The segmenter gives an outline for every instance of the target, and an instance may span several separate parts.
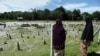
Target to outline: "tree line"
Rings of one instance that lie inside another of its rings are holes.
[[[73,11],[69,10],[65,10],[65,7],[64,9],[61,5],[60,7],[58,7],[55,9],[51,11],[52,10],[47,9],[41,10],[31,9],[31,11],[23,11],[25,12],[19,11],[14,11],[8,12],[0,13],[0,20],[17,20],[17,17],[23,17],[23,20],[56,20],[57,18],[61,18],[63,20],[82,20],[86,18],[97,19],[95,20],[100,20],[100,11],[96,11],[90,14],[91,13],[86,12],[80,13],[82,12],[78,9],[74,9]]]

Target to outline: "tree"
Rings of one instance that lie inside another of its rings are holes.
[[[99,11],[95,11],[95,13],[94,11],[92,15],[94,19],[97,18],[97,20],[100,20],[100,12]]]
[[[67,19],[66,18],[66,10],[61,6],[57,8],[52,12],[54,18],[56,19],[57,18],[61,18],[63,20]]]
[[[0,20],[17,20],[17,17],[23,17],[23,20],[57,20],[55,19],[59,18],[63,20],[80,20],[84,19],[88,17],[92,19],[93,18],[99,19],[100,21],[100,11],[96,11],[92,13],[94,14],[90,14],[87,12],[83,12],[81,15],[81,11],[79,9],[75,9],[72,11],[68,10],[64,10],[66,9],[61,6],[59,7],[58,7],[55,9],[51,11],[48,9],[47,8],[43,10],[31,9],[33,11],[23,11],[25,12],[19,11],[14,11],[8,12],[0,13]]]
[[[83,12],[82,14],[83,20],[87,18],[91,18],[92,20],[92,15],[87,12]]]
[[[45,9],[44,12],[45,17],[44,15],[45,18],[43,18],[48,20],[46,21],[48,21],[50,14],[50,10],[49,9]]]
[[[73,11],[67,10],[66,10],[66,20],[72,20],[72,15],[73,17],[72,12]]]
[[[79,9],[75,9],[72,14],[73,18],[73,20],[81,20],[80,16],[80,12],[81,13]]]

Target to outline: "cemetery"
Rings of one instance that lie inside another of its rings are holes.
[[[75,23],[76,22],[72,23],[72,22],[68,24],[67,22],[67,24],[64,22],[63,22],[65,30],[67,31],[66,38],[66,42],[65,51],[65,55],[68,56],[81,56],[80,53],[81,53],[79,47],[80,49],[80,40],[82,33],[83,30],[85,26],[85,22]],[[90,45],[88,49],[88,56],[100,56],[100,43],[99,45],[100,41],[99,43],[98,38],[100,37],[99,33],[100,27],[99,23],[100,25],[100,22],[94,22],[93,20],[94,34],[94,40]]]
[[[51,29],[51,25],[49,24],[40,24],[36,23],[24,22],[0,22],[6,24],[6,27],[3,26],[5,25],[0,25],[0,56],[35,56],[33,55],[38,56],[49,56],[50,54],[50,43]]]
[[[7,26],[1,25],[0,26],[0,56],[34,56],[32,55],[39,56],[50,56],[51,48],[50,50],[51,46],[51,27],[54,25],[55,21],[51,21],[45,22],[47,21],[43,22],[45,21],[17,21],[13,22],[1,22]],[[80,49],[79,51],[80,45],[80,38],[83,30],[85,26],[85,22],[83,21],[78,22],[74,21],[63,21],[63,25],[66,31],[66,38],[65,53],[66,56],[80,56]],[[100,48],[99,39],[100,35],[99,37],[100,24],[99,26],[100,22],[99,21],[97,22],[93,21],[94,33],[94,40],[90,45],[88,49],[88,56],[91,56],[92,54],[95,55],[99,55],[100,53]],[[37,22],[39,23],[36,23]]]

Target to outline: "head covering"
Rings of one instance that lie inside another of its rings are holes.
[[[64,30],[61,19],[57,19],[56,22],[57,23],[53,26],[53,30],[58,29],[59,26],[59,29],[63,29]]]
[[[60,19],[58,19],[57,18],[56,23],[53,27],[53,32],[52,30],[53,34],[53,48],[58,49],[64,49],[65,41],[66,36],[65,35],[65,30]]]
[[[85,18],[86,24],[86,25],[82,34],[81,40],[93,41],[93,26],[91,18],[87,18],[86,20]]]
[[[61,19],[57,19],[56,21],[56,25],[62,25]]]
[[[87,18],[86,20],[85,18],[86,24],[87,25],[92,24],[92,22],[91,18]]]

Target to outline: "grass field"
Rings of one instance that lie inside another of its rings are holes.
[[[0,39],[0,56],[50,56],[50,48],[51,44],[50,46],[51,41],[50,43],[51,39],[50,41],[51,37],[50,39],[51,35],[51,24],[53,25],[55,22],[54,21],[50,21],[49,24],[47,22],[41,21],[43,22],[39,21],[34,21],[36,22],[30,21],[25,22],[27,21],[22,22],[24,21],[19,21],[13,22],[15,21],[8,22],[10,21],[6,22],[4,21],[7,25],[7,27],[5,28],[1,27],[0,30],[0,36],[1,34]],[[80,56],[80,49],[79,51],[80,45],[80,39],[83,29],[85,25],[84,22],[71,22],[63,21],[63,22],[65,29],[66,30],[67,30],[66,40],[65,55],[66,56]],[[94,40],[91,44],[88,49],[88,53],[91,54],[91,53],[100,51],[100,44],[97,43],[98,35],[97,33],[95,37],[94,36]],[[94,28],[94,32],[98,29],[99,25],[100,22],[93,22]],[[22,24],[29,24],[32,26],[26,25],[29,27],[25,27],[25,25],[20,25]],[[21,50],[18,50],[18,44],[16,43],[19,43],[20,47]],[[35,24],[34,26],[34,23],[38,22],[37,24],[41,24],[39,26]],[[10,36],[7,36],[10,34],[11,35],[11,39]],[[1,49],[2,47],[3,49],[2,51]]]
[[[70,38],[72,39],[67,38],[66,40],[66,43],[67,43],[67,41],[69,41],[74,40],[72,43],[68,44],[66,44],[66,45],[65,50],[65,55],[68,56],[81,56],[80,52],[81,54],[80,49],[80,42],[78,41],[76,41],[74,39],[76,38]],[[88,53],[90,53],[100,51],[100,44],[97,43],[98,36],[97,34],[95,38],[94,36],[94,40],[91,44],[88,49]]]
[[[36,26],[26,27],[19,27],[21,26],[17,27],[13,26],[8,26],[8,27],[4,29],[3,28],[1,32],[5,31],[6,33],[7,34],[3,36],[0,36],[0,48],[4,48],[2,49],[4,50],[0,51],[0,56],[49,56],[50,54],[50,30],[51,26],[47,25],[45,25],[45,27],[41,29],[39,28],[34,27]],[[19,42],[20,48],[21,50],[16,49],[19,48],[17,46],[17,42]],[[11,40],[9,37],[9,36],[6,35],[8,34],[12,35],[11,36]]]
[[[80,38],[81,38],[81,35],[84,28],[84,25],[81,24],[80,25],[74,25],[73,23],[72,26],[70,25],[65,26],[65,28],[67,30],[68,33],[67,34],[66,36],[65,56],[81,56],[81,52],[80,52]],[[100,52],[100,44],[98,44],[98,37],[99,37],[99,33],[96,34],[94,38],[94,41],[92,42],[91,45],[89,46],[89,48],[88,48],[88,56],[100,56],[100,54],[98,55],[95,53],[99,51]],[[92,26],[94,26],[94,33],[99,28],[99,24],[97,23]],[[71,33],[70,31],[72,31]],[[77,35],[76,33],[78,33]],[[74,37],[73,35],[75,35]],[[70,30],[70,29],[72,29]],[[77,31],[79,31],[77,32]],[[68,30],[69,29],[69,30]]]

